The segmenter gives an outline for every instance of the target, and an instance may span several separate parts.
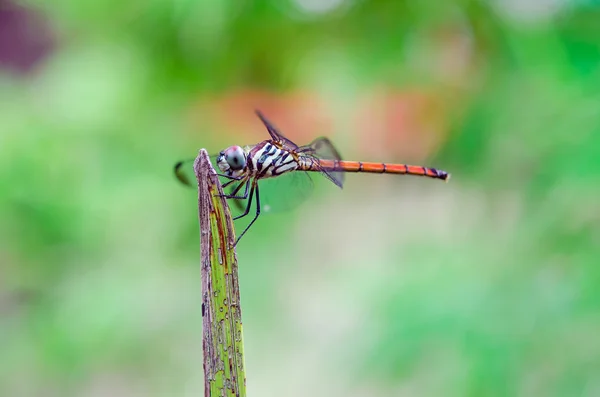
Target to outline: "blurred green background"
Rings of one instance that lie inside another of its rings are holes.
[[[600,4],[596,1],[519,0],[389,1],[343,0],[107,0],[1,1],[0,6],[0,396],[192,396],[203,395],[198,224],[195,192],[179,185],[171,173],[175,161],[194,157],[202,146],[213,153],[232,144],[252,144],[268,136],[253,111],[260,108],[288,137],[303,144],[322,134],[331,137],[346,159],[413,163],[441,168],[452,173],[450,184],[419,178],[349,174],[343,191],[322,180],[308,202],[292,212],[262,216],[238,246],[248,389],[250,396],[600,396]]]

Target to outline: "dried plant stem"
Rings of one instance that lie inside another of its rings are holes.
[[[246,387],[241,315],[237,260],[233,246],[235,238],[231,215],[226,199],[222,197],[223,191],[217,175],[209,160],[208,154],[203,148],[194,162],[194,170],[198,181],[199,195],[199,219],[200,225],[202,297],[205,392],[205,397],[228,396],[246,396]]]

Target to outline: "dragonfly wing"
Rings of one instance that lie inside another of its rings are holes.
[[[189,159],[187,160],[181,161],[175,164],[174,171],[175,175],[180,182],[192,188],[197,188],[197,181],[193,166],[195,159]],[[241,213],[245,208],[244,200],[232,199],[228,201],[234,206],[236,211]],[[224,190],[224,194],[231,194],[236,188],[241,183],[236,181],[229,184]],[[216,161],[218,154],[210,155],[210,160],[214,168],[219,172]],[[228,179],[223,177],[219,177],[220,181],[222,185],[230,181]],[[244,192],[244,187],[238,191],[237,195],[242,195]]]
[[[283,144],[287,149],[294,150],[298,148],[296,144],[282,134],[273,124],[273,123],[268,120],[258,109],[254,111],[261,120],[267,129],[272,139]]]
[[[324,137],[318,137],[309,144],[301,147],[297,151],[318,159],[342,160],[341,155],[328,138]],[[321,170],[327,178],[340,187],[342,187],[344,182],[344,172],[339,172],[322,169]]]
[[[193,187],[197,187],[197,181],[196,176],[194,170],[194,164],[195,158],[184,160],[176,163],[174,169],[175,175],[179,181],[186,185]],[[209,155],[209,158],[213,167],[218,174],[220,172],[216,161],[218,154]],[[221,183],[224,183],[229,179],[220,177]]]
[[[305,202],[312,193],[314,189],[314,184],[308,173],[304,171],[294,171],[272,178],[260,179],[258,183],[260,195],[261,207],[261,213],[276,213],[290,210]]]
[[[193,168],[193,164],[195,159],[190,159],[177,162],[174,167],[174,171],[175,175],[180,182],[188,186],[193,187],[197,186],[196,179]]]

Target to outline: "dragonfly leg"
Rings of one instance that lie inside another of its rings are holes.
[[[246,216],[249,213],[251,204],[253,199],[254,189],[254,182],[253,185],[249,192],[248,201],[244,213],[233,218],[233,220],[236,220]],[[249,184],[250,186],[250,182],[247,183],[246,192],[248,189]]]
[[[217,173],[218,176],[228,179],[228,181],[222,185],[222,188],[224,188],[228,186],[233,182],[242,180],[245,177],[243,176],[236,177]]]
[[[256,211],[255,216],[252,220],[246,227],[243,232],[239,235],[233,247],[237,246],[237,245],[241,238],[249,229],[259,216],[261,207],[260,202],[259,192],[258,185],[255,180],[252,187],[250,194],[250,198],[244,216],[248,214],[252,200],[252,196],[255,191],[256,193]]]
[[[228,181],[222,185],[222,188],[225,188],[231,184],[237,181],[237,179],[232,179]]]
[[[241,182],[232,192],[231,194],[225,194],[221,195],[221,197],[225,197],[227,199],[246,199],[248,198],[249,190],[249,184],[250,186],[249,180],[244,180],[246,181]],[[241,188],[241,187],[245,185],[245,190],[243,196],[238,196],[236,195]]]
[[[228,175],[217,173],[217,176],[227,178],[225,179],[233,180],[237,180],[237,181],[241,180],[245,178],[245,176],[240,176],[236,177]]]

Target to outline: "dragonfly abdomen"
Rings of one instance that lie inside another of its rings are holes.
[[[451,175],[447,172],[433,168],[403,164],[392,164],[354,161],[332,160],[319,159],[318,162],[311,162],[307,167],[309,171],[318,171],[322,169],[333,172],[352,172],[390,174],[402,174],[428,177],[436,179],[448,180]]]

